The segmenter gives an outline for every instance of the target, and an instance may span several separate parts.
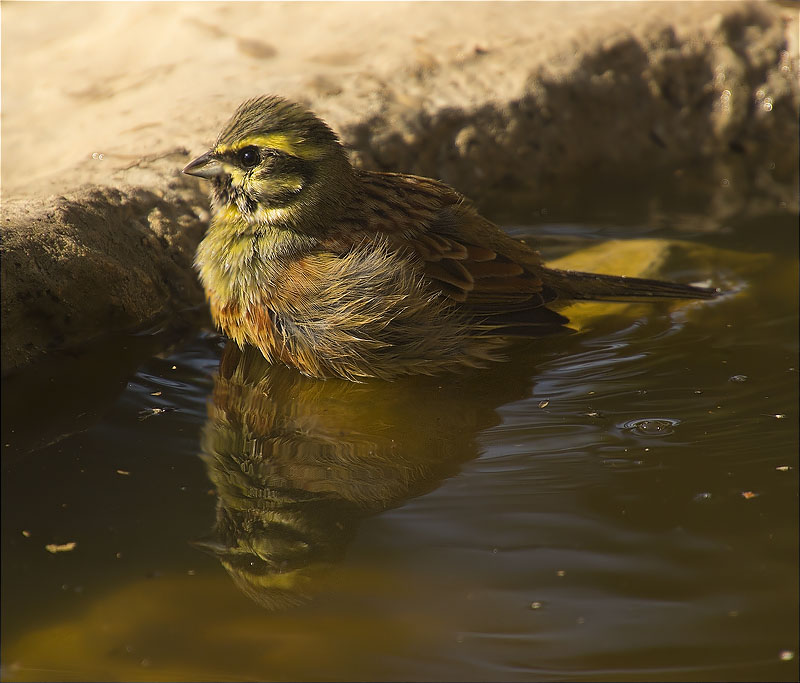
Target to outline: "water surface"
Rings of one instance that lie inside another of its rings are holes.
[[[798,536],[797,215],[764,195],[757,211],[713,214],[693,197],[645,212],[608,200],[590,221],[580,202],[540,213],[535,226],[506,218],[511,233],[536,239],[550,258],[609,239],[666,238],[705,244],[703,260],[682,247],[661,275],[687,281],[711,277],[742,290],[735,296],[676,310],[665,305],[608,314],[579,333],[515,344],[508,363],[458,375],[359,385],[311,380],[224,347],[224,340],[206,328],[175,338],[157,334],[127,339],[4,383],[4,452],[2,486],[2,679],[8,680],[797,680]]]

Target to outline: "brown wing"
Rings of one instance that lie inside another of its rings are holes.
[[[546,330],[528,327],[560,327],[568,320],[544,306],[555,297],[555,293],[545,286],[537,273],[541,262],[537,252],[507,235],[495,225],[481,216],[463,196],[448,186],[428,178],[399,174],[360,172],[363,192],[343,219],[342,226],[351,246],[370,234],[383,235],[395,246],[413,251],[419,258],[432,286],[476,319],[480,327],[506,333],[540,334]],[[344,246],[339,238],[336,242],[339,248]]]

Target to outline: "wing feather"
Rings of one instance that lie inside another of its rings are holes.
[[[359,171],[364,191],[340,220],[340,224],[352,228],[347,235],[329,239],[324,247],[345,252],[366,240],[381,236],[396,248],[410,252],[419,260],[432,289],[449,299],[476,321],[476,329],[518,334],[520,330],[559,326],[567,321],[564,317],[547,309],[545,304],[555,298],[555,292],[544,286],[538,273],[541,262],[537,252],[508,236],[480,215],[464,197],[448,186],[431,179],[408,175]]]

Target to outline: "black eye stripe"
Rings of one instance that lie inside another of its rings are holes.
[[[296,160],[300,161],[301,159],[282,150],[271,148],[260,148],[251,145],[237,150],[230,150],[216,156],[233,164],[245,168],[253,168],[266,158],[285,160]],[[248,165],[242,158],[243,152],[252,150],[258,156],[258,162]]]
[[[286,152],[282,150],[270,148],[263,148],[262,153],[267,156],[283,159],[298,159],[300,158]]]
[[[273,159],[268,172],[271,174],[290,174],[300,176],[303,180],[303,184],[306,185],[312,180],[314,171],[312,163],[291,155],[285,154],[279,154]]]

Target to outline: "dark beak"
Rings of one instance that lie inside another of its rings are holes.
[[[222,175],[224,171],[219,161],[213,157],[211,152],[207,152],[192,161],[184,168],[182,172],[189,175],[200,177],[205,179],[209,179],[216,176]]]
[[[189,541],[190,546],[214,556],[220,555],[230,550],[227,546],[211,536]]]

